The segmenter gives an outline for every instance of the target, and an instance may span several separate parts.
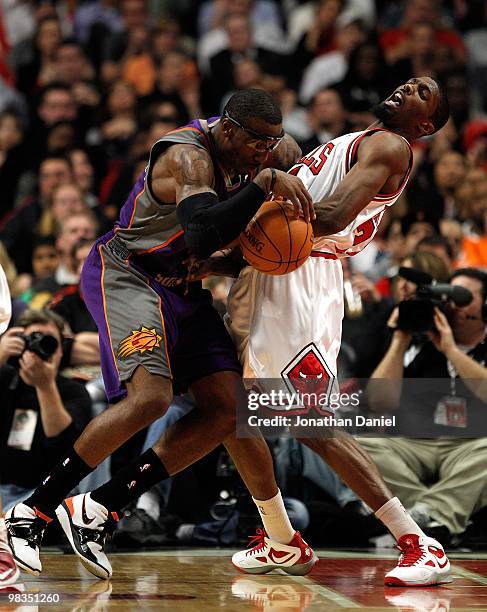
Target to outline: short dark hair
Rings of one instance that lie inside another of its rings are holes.
[[[412,263],[412,268],[428,273],[435,281],[442,283],[448,282],[449,274],[448,268],[444,260],[435,254],[427,251],[415,251],[404,258],[403,261],[408,260]]]
[[[416,249],[418,249],[423,246],[440,247],[444,247],[450,259],[453,259],[453,251],[450,243],[447,238],[441,235],[433,234],[433,235],[425,237],[418,242]]]
[[[55,325],[59,332],[61,339],[63,338],[63,333],[65,326],[65,320],[60,315],[53,311],[46,308],[41,309],[28,309],[23,313],[16,323],[17,326],[26,327],[36,324],[48,324],[52,323]]]
[[[48,235],[46,236],[36,236],[33,243],[33,251],[34,251],[38,248],[44,246],[49,246],[55,248],[56,248],[56,240],[54,236],[52,235]]]
[[[435,132],[441,129],[447,122],[449,118],[450,114],[450,109],[447,95],[445,90],[441,83],[437,80],[433,78],[432,80],[436,83],[439,91],[438,102],[437,108],[431,117],[432,122],[435,129]]]
[[[479,269],[471,267],[466,267],[455,270],[450,279],[451,280],[458,277],[463,276],[476,280],[480,282],[482,286],[482,297],[484,301],[487,297],[487,273]]]
[[[226,113],[232,118],[241,123],[246,124],[246,120],[256,118],[260,119],[271,125],[277,125],[282,123],[282,113],[280,107],[269,93],[263,90],[257,89],[247,89],[234,93],[227,103],[222,114]]]

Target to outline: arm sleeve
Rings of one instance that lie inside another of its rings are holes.
[[[212,191],[189,196],[181,201],[176,210],[179,221],[185,233],[184,235],[187,246],[197,258],[206,258],[216,251],[227,245],[239,236],[265,199],[266,195],[262,189],[252,182],[237,194],[223,201],[218,201],[217,197]]]

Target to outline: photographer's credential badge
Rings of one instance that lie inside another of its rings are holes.
[[[30,451],[31,449],[38,418],[38,414],[36,411],[29,409],[16,409],[14,415],[7,443],[9,447],[19,450]]]
[[[434,424],[452,427],[467,428],[467,402],[465,398],[456,395],[456,379],[457,373],[452,363],[448,359],[447,366],[450,379],[450,394],[441,398],[437,405],[434,415]]]

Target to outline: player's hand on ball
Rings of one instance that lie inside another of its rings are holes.
[[[299,177],[294,176],[278,170],[276,170],[276,179],[272,188],[273,194],[288,201],[295,211],[296,217],[303,216],[307,223],[316,218],[313,205],[312,198]]]

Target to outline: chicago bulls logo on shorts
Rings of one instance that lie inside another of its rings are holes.
[[[299,408],[291,412],[295,414],[301,414],[309,412],[313,407],[320,414],[329,415],[330,411],[328,405],[335,381],[335,376],[328,366],[322,354],[314,343],[310,343],[297,354],[282,371],[281,375],[289,391],[299,396]]]

